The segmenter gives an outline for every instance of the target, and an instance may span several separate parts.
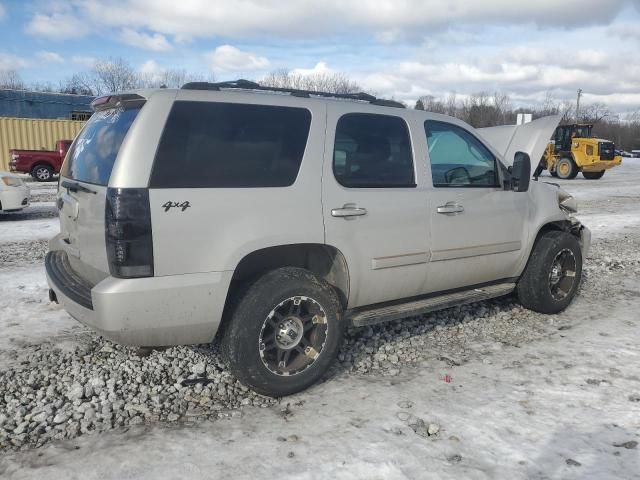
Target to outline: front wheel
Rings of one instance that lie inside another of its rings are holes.
[[[563,179],[572,179],[576,177],[578,173],[578,168],[572,158],[565,157],[560,159],[557,163],[555,170],[558,178]]]
[[[592,172],[587,172],[583,171],[582,174],[585,179],[593,180],[600,179],[604,175],[605,171],[603,170],[604,171]]]
[[[32,177],[36,180],[40,182],[46,182],[50,181],[53,177],[54,172],[52,168],[47,165],[36,165],[31,172]]]
[[[534,247],[524,272],[517,285],[517,295],[522,305],[527,308],[542,313],[553,314],[562,311],[570,304],[576,293],[581,280],[582,268],[582,256],[579,241],[569,233],[561,231],[550,231],[543,234]]]
[[[222,352],[233,374],[242,382],[261,394],[277,397],[288,395],[304,390],[320,379],[334,360],[342,342],[344,325],[341,305],[336,293],[330,285],[307,270],[291,267],[273,270],[260,278],[238,299],[222,337]]]

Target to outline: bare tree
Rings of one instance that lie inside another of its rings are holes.
[[[580,120],[590,123],[596,124],[607,118],[612,117],[612,113],[605,103],[597,102],[590,105],[588,105],[582,108],[580,114]]]
[[[261,85],[279,88],[289,88],[313,91],[319,91],[342,94],[362,92],[362,88],[355,82],[349,79],[346,75],[339,73],[315,73],[306,75],[294,73],[286,70],[276,70],[266,76],[258,81]]]
[[[419,98],[416,104],[416,109],[419,101],[423,108],[423,110],[435,113],[446,113],[446,107],[444,103],[439,99],[432,95],[426,95]]]
[[[59,90],[60,93],[74,94],[79,95],[94,95],[93,84],[93,80],[89,73],[76,73],[66,80],[60,83]]]
[[[21,90],[26,88],[26,86],[19,74],[14,70],[8,69],[10,70],[0,70],[0,88]]]
[[[179,88],[186,83],[191,82],[215,82],[215,76],[212,72],[210,75],[189,73],[184,69],[168,69],[157,73],[143,73],[141,72],[137,74],[137,85],[141,88]]]
[[[93,89],[96,94],[100,95],[106,93],[117,92],[132,89],[138,87],[138,77],[135,71],[128,62],[121,58],[110,58],[106,60],[97,61],[92,70]]]

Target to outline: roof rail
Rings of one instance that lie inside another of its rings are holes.
[[[363,92],[355,93],[345,93],[345,94],[287,88],[263,86],[255,82],[243,79],[233,81],[217,82],[190,82],[183,85],[180,89],[199,90],[206,90],[219,91],[223,89],[237,89],[267,91],[273,92],[288,93],[293,96],[307,98],[314,96],[318,97],[346,99],[367,102],[376,105],[400,108],[405,108],[405,104],[392,100],[379,99],[372,95]]]

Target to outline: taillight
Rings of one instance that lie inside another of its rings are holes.
[[[120,278],[148,277],[154,275],[151,219],[149,198],[147,189],[126,188],[108,188],[107,195],[105,225],[107,254],[111,275]]]

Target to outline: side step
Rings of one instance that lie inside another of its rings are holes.
[[[350,310],[346,316],[353,326],[357,327],[371,325],[426,313],[430,312],[498,297],[508,294],[515,289],[516,283],[503,283],[494,285],[430,297],[399,304],[375,307],[364,310]]]

